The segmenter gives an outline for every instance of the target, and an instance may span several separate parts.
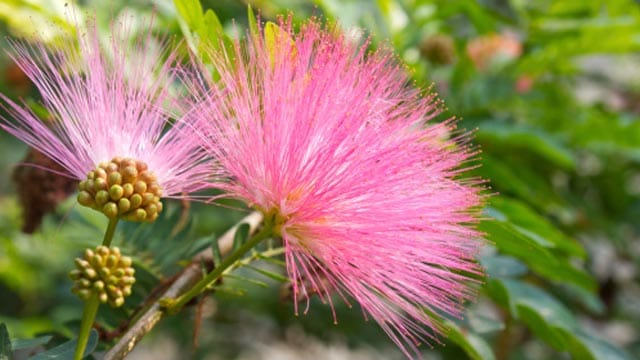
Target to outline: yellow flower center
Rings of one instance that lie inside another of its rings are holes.
[[[78,201],[81,205],[92,208],[103,213],[109,218],[120,217],[125,220],[142,222],[146,221],[151,222],[155,220],[164,207],[160,200],[162,193],[156,177],[148,168],[146,163],[128,158],[121,158],[117,157],[108,162],[99,163],[95,170],[90,171],[87,175],[87,179],[80,182],[79,186]]]

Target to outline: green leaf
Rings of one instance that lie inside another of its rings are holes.
[[[250,4],[248,4],[247,7],[247,19],[248,17],[249,30],[252,37],[255,38],[259,37],[259,29],[256,17]]]
[[[469,325],[467,326],[476,333],[480,334],[495,333],[499,331],[504,330],[505,326],[503,322],[492,317],[487,316],[482,313],[481,310],[476,308],[477,309],[469,310],[467,311],[465,317],[465,323]]]
[[[221,45],[219,40],[220,36],[224,36],[224,30],[217,16],[213,10],[209,9],[204,13],[203,26],[196,29],[196,30],[200,36],[201,41],[200,45],[201,49],[201,53],[207,51],[206,46],[211,46],[212,50],[219,51]]]
[[[6,324],[0,322],[0,360],[8,360],[12,359],[12,345],[9,336],[8,330]]]
[[[259,268],[250,265],[246,265],[245,267],[250,269],[274,280],[284,283],[288,282],[289,280],[288,278],[282,275]]]
[[[211,61],[210,57],[212,52],[219,53],[226,49],[227,56],[231,56],[235,53],[233,42],[224,32],[224,29],[218,17],[214,11],[209,8],[204,15],[204,24],[202,27],[195,29],[200,38],[200,42],[198,48],[198,54],[206,63]],[[215,82],[219,79],[219,74],[215,68],[213,69],[213,76]],[[229,65],[233,66],[234,62],[230,60]]]
[[[34,360],[50,360],[54,359],[59,360],[70,360],[74,358],[74,355],[77,344],[77,339],[73,339],[53,348],[46,351],[38,354],[29,359]],[[92,328],[83,357],[85,357],[92,353],[95,349],[98,343],[98,334],[96,330]]]
[[[267,22],[264,27],[264,32],[265,46],[269,53],[270,60],[271,66],[273,66],[276,58],[276,54],[286,50],[282,47],[286,46],[290,46],[289,51],[293,54],[295,54],[295,43],[286,31],[282,30],[278,25],[272,22]]]
[[[631,360],[631,356],[623,350],[600,338],[588,334],[582,330],[578,329],[571,332],[565,332],[567,342],[569,351],[575,359],[590,359],[597,360],[601,359],[614,360]]]
[[[490,180],[494,187],[502,193],[512,194],[523,199],[541,209],[546,210],[560,201],[553,192],[546,178],[533,170],[522,166],[522,163],[514,164],[508,162],[502,157],[494,156],[489,153],[487,148],[482,150],[487,150],[482,157],[482,166],[475,170],[474,174]]]
[[[553,347],[560,351],[567,351],[576,359],[608,359],[623,360],[630,359],[629,355],[623,350],[602,339],[589,334],[583,331],[572,314],[564,305],[542,289],[520,281],[504,279],[500,280],[489,280],[488,289],[496,301],[508,307],[512,315],[523,322],[539,337]]]
[[[501,213],[501,218],[509,221],[517,226],[515,228],[524,235],[531,238],[538,237],[549,243],[550,247],[557,248],[569,254],[583,258],[587,255],[584,248],[575,240],[566,236],[559,230],[548,220],[536,212],[523,202],[504,196],[497,196],[490,199],[490,206]]]
[[[522,321],[539,337],[558,350],[564,350],[566,346],[564,335],[557,329],[563,329],[570,331],[578,326],[574,317],[571,313],[565,306],[543,290],[532,285],[519,281],[503,279],[501,280],[491,280],[490,286],[492,291],[502,292],[503,293],[495,298],[500,302],[506,300],[506,305],[509,309],[513,317]]]
[[[513,256],[527,264],[532,271],[545,278],[561,283],[572,283],[592,292],[597,288],[597,283],[589,274],[582,270],[575,268],[568,259],[559,257],[551,252],[538,242],[524,235],[511,224],[506,222],[495,221],[481,221],[478,227],[481,231],[485,232],[488,239],[494,243],[501,253]]]
[[[225,274],[225,279],[234,279],[240,281],[246,282],[264,288],[268,288],[269,286],[268,284],[262,281],[257,280],[238,275],[232,274],[227,274],[226,276]]]
[[[481,143],[513,149],[528,151],[563,168],[568,170],[575,169],[576,163],[571,152],[548,134],[541,131],[519,126],[507,126],[501,123],[483,123],[476,135],[476,139]]]
[[[242,246],[247,240],[249,236],[250,228],[249,224],[245,223],[243,223],[238,226],[234,235],[233,248],[234,252]]]
[[[177,20],[181,30],[190,48],[194,53],[198,53],[200,40],[193,35],[198,31],[204,27],[204,19],[200,2],[197,0],[173,0],[178,14]]]
[[[202,28],[204,24],[204,20],[202,7],[199,0],[173,0],[179,15],[186,23],[190,29],[195,30]]]
[[[52,335],[46,335],[30,339],[16,339],[12,340],[12,347],[14,350],[27,349],[36,347],[44,345],[48,343],[53,337]]]
[[[286,267],[286,262],[282,260],[272,257],[268,256],[264,256],[262,253],[258,253],[257,256],[260,260],[274,264],[278,266]]]
[[[213,240],[211,246],[213,255],[214,265],[217,266],[222,262],[222,258],[219,245],[219,240],[217,237],[213,236]]]
[[[463,331],[458,325],[451,321],[445,320],[444,322],[447,327],[447,333],[448,339],[462,348],[467,354],[471,358],[475,360],[491,360],[496,359],[491,349],[491,348],[483,338],[467,330]]]
[[[588,311],[594,314],[601,315],[605,315],[606,306],[603,302],[598,293],[590,292],[581,287],[575,286],[571,284],[566,284],[558,290],[562,290],[563,298],[573,299],[576,303],[581,305],[585,307]]]
[[[501,278],[508,277],[518,277],[527,273],[529,268],[521,261],[510,256],[498,255],[489,255],[481,258],[480,261],[486,272],[491,277]]]

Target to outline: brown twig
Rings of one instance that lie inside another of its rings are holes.
[[[104,356],[104,360],[117,360],[122,359],[133,350],[136,345],[147,333],[151,331],[162,318],[165,314],[156,300],[123,335],[119,340]],[[201,261],[212,261],[212,251],[209,249],[205,249],[194,257],[192,261],[158,299],[165,298],[175,298],[187,290],[195,283],[202,278]],[[228,231],[219,239],[218,243],[221,255],[226,255],[232,250],[235,232],[238,226],[243,223],[249,224],[250,228],[250,232],[254,232],[258,227],[262,220],[262,214],[255,212],[245,217],[241,221]]]

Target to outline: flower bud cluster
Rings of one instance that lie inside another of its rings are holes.
[[[109,248],[104,246],[98,246],[94,251],[90,249],[85,250],[84,258],[75,258],[76,269],[72,270],[69,275],[74,282],[72,291],[86,302],[95,294],[101,303],[108,303],[113,307],[120,307],[124,302],[125,297],[130,295],[132,285],[135,281],[134,275],[135,271],[133,267],[131,258],[126,256],[122,256],[118,247]]]
[[[100,163],[96,169],[89,172],[86,180],[81,181],[79,185],[78,202],[83,205],[100,211],[110,218],[120,217],[126,220],[139,222],[144,221],[153,222],[164,207],[160,199],[163,194],[154,174],[148,170],[147,165],[143,162],[127,158],[116,157],[109,162]]]

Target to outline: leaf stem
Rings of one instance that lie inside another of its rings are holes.
[[[235,251],[227,257],[208,274],[194,285],[191,289],[175,299],[162,299],[161,303],[170,314],[175,314],[187,303],[193,298],[199,295],[209,286],[217,281],[224,273],[230,267],[250,250],[254,248],[258,244],[265,239],[273,235],[273,224],[269,221],[265,221],[263,227],[259,232],[254,235]]]

